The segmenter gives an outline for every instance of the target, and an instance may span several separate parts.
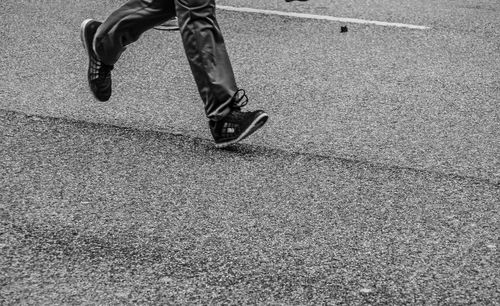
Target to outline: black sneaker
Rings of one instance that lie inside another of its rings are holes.
[[[247,100],[242,103],[241,100],[235,103],[230,113],[219,121],[209,121],[209,126],[217,148],[222,148],[236,143],[244,139],[252,134],[266,123],[268,116],[264,111],[260,110],[249,112],[242,112],[241,107],[245,106],[248,101],[245,94],[242,96]]]
[[[114,67],[111,65],[107,65],[101,62],[93,48],[93,40],[96,32],[101,23],[95,20],[87,19],[81,23],[81,40],[89,58],[88,75],[88,80],[90,88],[94,96],[100,101],[107,101],[111,96],[112,90],[111,71]]]

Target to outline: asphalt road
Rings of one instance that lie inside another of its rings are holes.
[[[2,112],[1,187],[2,236],[1,293],[4,305],[25,304],[244,304],[470,304],[493,305],[499,298],[498,230],[500,187],[482,181],[430,172],[376,165],[308,154],[293,153],[261,146],[243,145],[231,150],[216,150],[210,141],[163,133],[36,117]]]
[[[280,149],[369,161],[483,178],[498,182],[500,175],[498,140],[500,136],[498,102],[500,98],[500,63],[498,5],[493,0],[469,9],[466,2],[446,2],[435,7],[427,1],[415,6],[415,11],[390,1],[384,6],[358,5],[356,15],[344,5],[319,2],[282,2],[282,8],[337,16],[344,13],[349,17],[396,21],[432,26],[432,30],[422,31],[351,24],[348,33],[340,33],[340,24],[336,23],[220,11],[219,17],[233,62],[239,86],[246,89],[251,99],[250,108],[263,108],[270,113],[271,121],[260,137],[251,139],[251,143]],[[186,62],[178,33],[149,32],[136,44],[129,48],[114,72],[115,94],[109,104],[95,104],[89,95],[85,79],[86,61],[77,33],[82,19],[92,16],[101,20],[118,5],[121,1],[63,2],[32,1],[24,3],[5,1],[1,4],[4,12],[1,24],[2,43],[1,78],[3,86],[0,107],[29,113],[152,129],[181,132],[191,136],[209,138],[202,107]],[[388,16],[381,15],[385,7]]]
[[[265,108],[271,115],[270,123],[258,134],[230,150],[214,150],[200,104],[182,49],[178,33],[148,32],[126,52],[114,72],[115,92],[109,104],[93,102],[85,82],[85,55],[79,43],[78,26],[87,17],[103,18],[121,1],[6,1],[1,1],[0,42],[0,204],[1,218],[0,297],[2,304],[259,304],[493,304],[500,299],[499,256],[499,134],[500,62],[498,4],[493,1],[470,2],[466,1],[384,1],[380,3],[361,1],[317,1],[285,3],[266,1],[218,1],[223,4],[424,25],[432,27],[427,31],[349,24],[347,33],[340,33],[340,23],[218,11],[239,85],[246,89],[251,99],[250,108]]]

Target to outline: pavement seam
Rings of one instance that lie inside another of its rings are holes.
[[[453,173],[449,173],[418,168],[414,167],[402,166],[391,164],[385,164],[367,160],[348,158],[336,156],[328,156],[314,153],[304,152],[298,152],[288,151],[281,149],[258,145],[242,144],[241,143],[227,148],[219,149],[225,151],[233,151],[235,147],[242,148],[246,151],[255,151],[257,148],[272,155],[289,155],[291,158],[304,157],[309,160],[313,159],[325,161],[334,161],[342,164],[363,165],[367,167],[375,169],[401,172],[408,171],[417,174],[426,174],[441,178],[442,177],[463,181],[469,181],[476,183],[488,185],[496,188],[500,188],[500,182],[492,179],[464,175]],[[208,145],[213,143],[205,138],[186,135],[180,135],[176,132],[170,132],[164,129],[142,129],[138,127],[130,126],[124,126],[112,124],[93,122],[69,118],[58,117],[24,113],[24,112],[0,109],[0,112],[10,114],[23,116],[28,119],[33,118],[37,118],[37,120],[48,120],[56,123],[61,122],[71,124],[80,124],[88,126],[101,126],[115,129],[144,132],[148,132],[158,134],[166,134],[177,137],[181,137],[192,140],[195,145],[202,143]],[[29,153],[36,153],[36,151],[28,152]]]

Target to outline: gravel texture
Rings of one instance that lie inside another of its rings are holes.
[[[55,119],[32,117],[1,111],[1,163],[0,190],[1,228],[1,294],[4,304],[107,304],[111,303],[196,304],[313,304],[328,303],[351,304],[492,304],[499,299],[499,265],[498,248],[500,187],[487,181],[437,173],[297,153],[257,146],[240,145],[228,150],[217,150],[205,139]]]
[[[500,112],[497,105],[500,100],[500,21],[497,17],[500,5],[497,1],[484,1],[475,8],[467,1],[402,1],[352,1],[350,5],[318,0],[292,3],[255,1],[254,7],[289,10],[432,26],[431,30],[423,31],[350,24],[348,33],[340,33],[340,23],[218,11],[218,15],[240,87],[246,89],[250,99],[249,108],[264,108],[272,118],[260,137],[250,139],[253,144],[286,150],[424,169],[500,181]],[[20,1],[2,0],[0,76],[0,108],[35,114],[182,133],[209,139],[202,106],[186,61],[178,32],[149,31],[124,53],[113,74],[115,89],[111,102],[105,104],[93,103],[86,84],[86,59],[78,34],[81,21],[90,17],[102,20],[122,1]],[[220,4],[250,6],[253,1],[221,1]]]
[[[319,0],[304,2],[250,0],[222,0],[217,3],[432,26],[430,30],[420,31],[349,24],[347,33],[340,33],[340,23],[217,11],[239,84],[250,96],[249,108],[266,108],[271,118],[266,127],[240,145],[227,150],[214,150],[178,33],[151,31],[129,48],[113,72],[114,93],[110,103],[95,103],[87,89],[85,54],[79,40],[79,24],[87,17],[102,19],[123,1],[0,1],[0,240],[0,305],[115,304],[447,304],[494,305],[500,298],[499,252],[500,178],[499,129],[500,74],[498,1],[346,1]]]

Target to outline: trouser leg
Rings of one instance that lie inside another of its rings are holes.
[[[137,40],[141,34],[157,25],[162,23],[175,16],[175,5],[174,0],[130,0],[111,14],[98,29],[94,41],[94,48],[101,61],[109,65],[114,65],[128,45]]]
[[[190,65],[200,95],[204,103],[206,115],[210,120],[218,120],[228,114],[230,110],[229,106],[237,90],[234,74],[225,45],[223,37],[215,16],[215,0],[175,0],[181,35],[186,55]]]
[[[101,61],[109,65],[113,65],[117,62],[127,45],[137,40],[141,34],[159,24],[175,16],[177,12],[184,49],[202,100],[205,106],[206,116],[212,120],[218,120],[229,113],[229,107],[237,90],[234,74],[220,29],[215,16],[215,0],[129,0],[127,3],[112,13],[99,28],[94,39],[94,48]]]

